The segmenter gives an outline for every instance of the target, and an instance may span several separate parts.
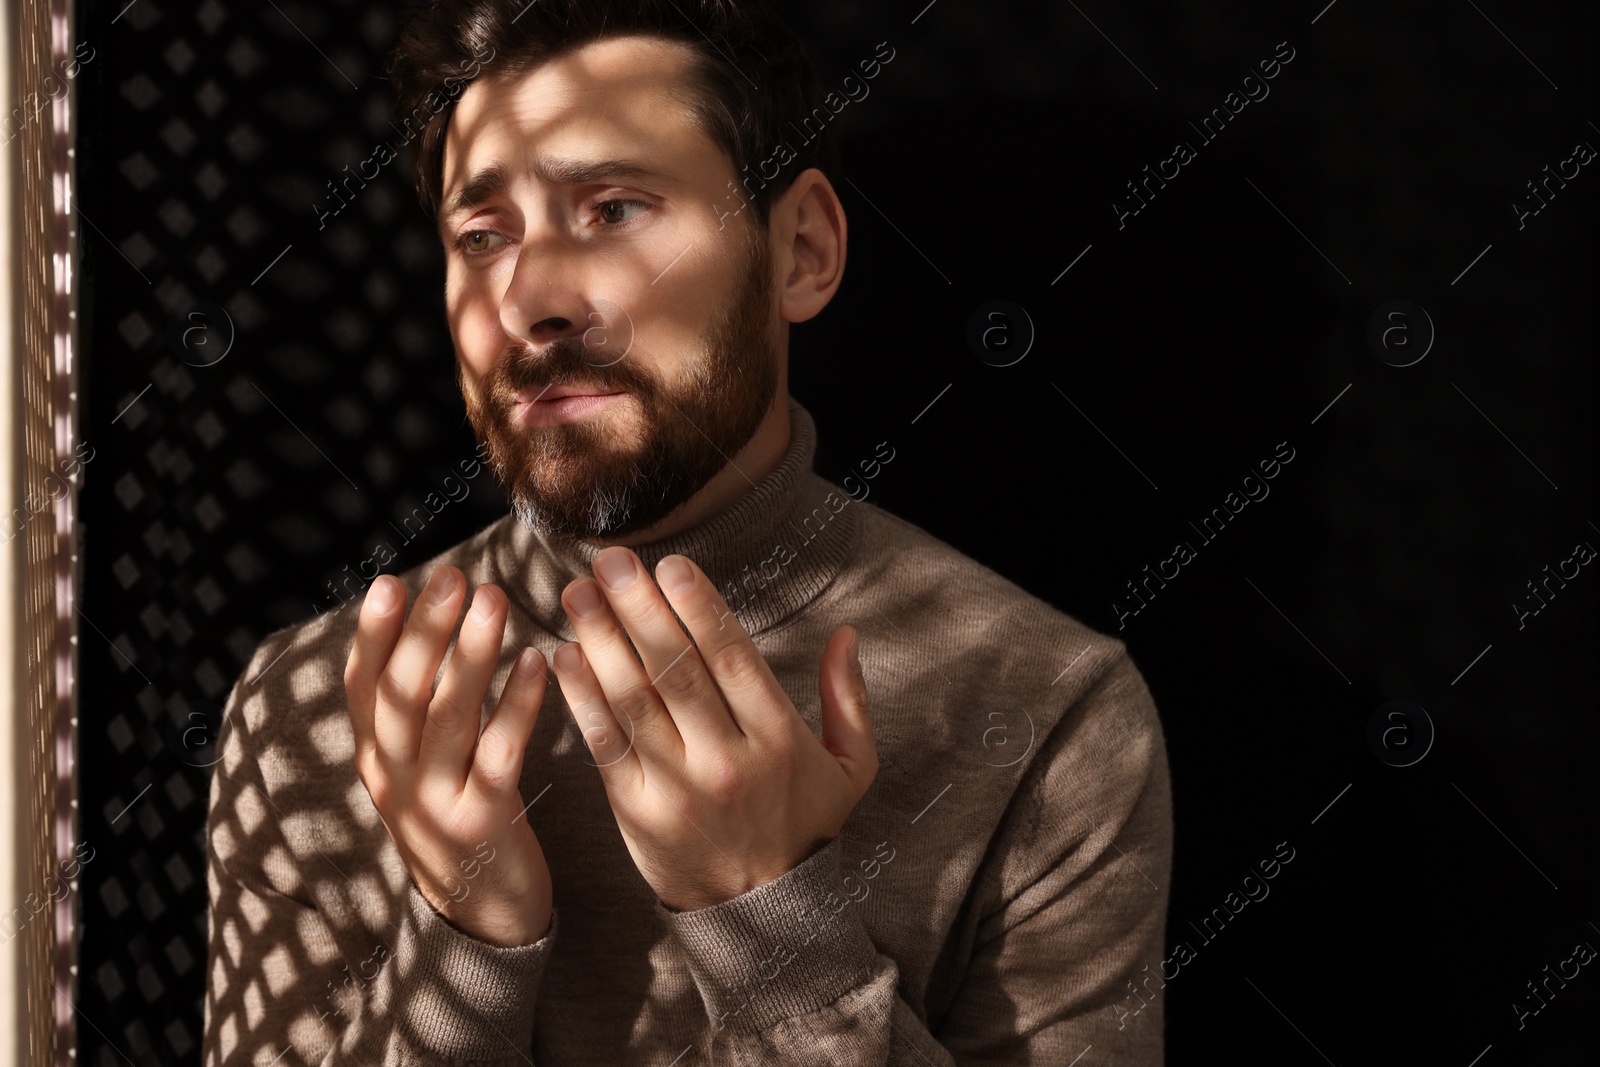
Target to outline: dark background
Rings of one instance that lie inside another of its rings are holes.
[[[1519,228],[1511,203],[1581,140],[1596,146],[1594,5],[1347,0],[1265,4],[827,2],[783,5],[832,84],[887,39],[897,56],[843,116],[850,269],[836,301],[794,334],[791,390],[817,416],[820,472],[837,481],[884,439],[897,450],[870,497],[1128,646],[1162,709],[1175,780],[1176,846],[1168,942],[1190,941],[1198,955],[1165,990],[1170,1061],[1257,1063],[1575,1063],[1593,1056],[1600,974],[1587,967],[1519,1031],[1511,1002],[1583,940],[1600,947],[1596,859],[1596,567],[1586,567],[1519,631],[1511,603],[1583,541],[1600,546],[1595,495],[1594,163]],[[396,29],[392,3],[80,3],[77,34],[97,50],[78,78],[82,292],[81,426],[97,453],[84,472],[80,794],[84,838],[98,850],[82,879],[79,1063],[198,1064],[206,948],[205,805],[213,748],[195,748],[260,639],[334,602],[324,583],[357,565],[472,450],[443,317],[441,254],[398,161],[319,231],[325,184],[393,134],[382,64]],[[386,569],[414,567],[505,513],[491,478],[480,478]],[[1375,308],[1401,298],[1424,307],[1438,335],[1424,360],[1405,368],[1380,361],[1365,337]],[[993,298],[1026,308],[1038,336],[1020,363],[989,366],[965,342],[969,316]],[[1420,763],[1389,767],[1367,742],[1368,718],[1390,699],[1423,706],[1437,734]],[[1296,457],[1211,545],[1188,531],[1282,441]],[[1210,945],[1189,930],[1282,841],[1297,857]],[[1283,40],[1296,56],[1212,144],[1189,130]],[[1183,138],[1199,155],[1121,230],[1110,204]],[[1185,539],[1199,555],[1119,631],[1113,599]],[[198,300],[223,308],[236,333],[224,360],[222,327],[171,343]]]

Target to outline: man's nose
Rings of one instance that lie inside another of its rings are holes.
[[[507,335],[535,348],[564,337],[582,336],[589,326],[591,303],[584,295],[583,271],[558,245],[559,238],[530,234],[524,240],[499,307],[502,326]]]

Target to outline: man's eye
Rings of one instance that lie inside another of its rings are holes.
[[[458,248],[467,255],[482,254],[492,249],[494,245],[487,243],[491,237],[505,240],[504,236],[495,231],[481,230],[474,230],[461,234],[457,242]]]
[[[602,221],[608,224],[615,225],[628,221],[632,217],[622,213],[628,208],[648,209],[651,205],[645,202],[636,200],[613,200],[604,202],[599,205],[599,214]]]

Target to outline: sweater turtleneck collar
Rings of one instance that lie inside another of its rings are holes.
[[[657,562],[674,552],[691,558],[715,583],[749,633],[758,634],[807,606],[832,580],[848,558],[854,544],[859,517],[850,497],[812,471],[817,444],[815,423],[809,412],[792,397],[788,397],[791,432],[790,444],[778,466],[732,504],[690,528],[650,543],[630,546],[653,576]],[[559,599],[562,591],[575,578],[593,574],[593,559],[605,545],[592,541],[551,539],[520,523],[514,513],[503,518],[491,536],[490,553],[500,586],[541,624],[565,640],[576,639]]]

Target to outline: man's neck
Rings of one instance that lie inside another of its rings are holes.
[[[786,381],[780,380],[772,404],[752,437],[711,480],[687,501],[654,525],[614,540],[596,539],[599,544],[634,546],[659,540],[695,526],[728,507],[753,488],[781,462],[791,443],[791,430]]]

